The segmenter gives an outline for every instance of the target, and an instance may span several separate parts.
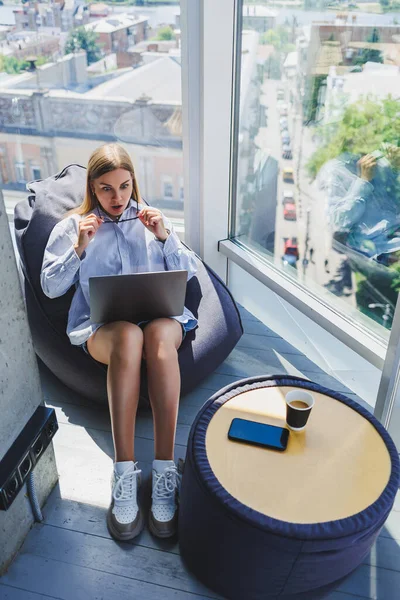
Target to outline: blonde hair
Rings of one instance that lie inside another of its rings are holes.
[[[88,162],[85,197],[81,205],[66,214],[73,213],[83,215],[90,213],[98,206],[98,201],[92,189],[91,182],[107,173],[120,168],[130,172],[132,179],[133,186],[132,193],[132,199],[138,203],[140,202],[140,196],[138,186],[132,161],[128,153],[123,147],[115,143],[110,144],[106,144],[96,149],[91,155]]]

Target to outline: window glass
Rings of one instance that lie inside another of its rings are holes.
[[[41,171],[40,167],[31,166],[32,174],[32,179],[35,180],[40,180],[41,178]]]
[[[0,40],[0,174],[7,207],[26,197],[25,184],[34,179],[47,178],[72,163],[86,164],[93,149],[107,142],[119,142],[129,151],[136,169],[140,192],[146,201],[173,216],[175,220],[183,220],[183,194],[173,197],[170,188],[164,189],[164,175],[178,182],[183,176],[182,149],[182,120],[180,26],[178,2],[165,5],[142,3],[78,4],[65,5],[61,13],[57,3],[30,3],[0,6],[1,35]],[[174,201],[171,214],[171,197]]]
[[[322,11],[320,3],[291,8],[260,1],[256,3],[242,3],[242,23],[238,42],[240,46],[240,92],[237,108],[239,114],[235,170],[236,196],[233,200],[233,234],[236,239],[259,252],[281,270],[327,301],[337,309],[384,338],[388,337],[400,284],[400,101],[400,13],[394,12],[395,3],[341,5],[332,2]]]
[[[15,176],[17,183],[22,183],[26,181],[25,176],[25,163],[23,162],[16,162],[15,165]]]
[[[163,195],[165,199],[173,199],[173,186],[171,181],[165,180],[164,179]]]

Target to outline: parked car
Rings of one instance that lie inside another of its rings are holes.
[[[282,200],[282,204],[284,205],[288,203],[294,203],[294,192],[291,190],[284,190],[283,193]]]
[[[297,221],[296,207],[294,203],[290,203],[288,202],[284,204],[283,211],[283,215],[285,220]]]
[[[293,156],[290,144],[283,144],[282,149],[282,158],[287,159],[292,159]]]
[[[285,98],[285,93],[283,89],[278,89],[277,92],[277,99],[278,101],[286,99]]]
[[[288,121],[287,117],[282,117],[279,119],[280,129],[282,131],[288,128]]]
[[[282,262],[284,266],[291,266],[297,269],[297,262],[299,258],[298,246],[297,242],[297,238],[289,238],[284,240],[284,254],[282,258]]]
[[[287,167],[282,169],[282,173],[283,181],[294,183],[294,173],[293,168],[289,167]]]
[[[286,129],[281,132],[281,141],[283,145],[291,144],[290,143],[290,135],[288,130]]]

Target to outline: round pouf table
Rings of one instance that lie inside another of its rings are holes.
[[[180,495],[179,535],[181,555],[189,568],[202,582],[226,598],[237,600],[312,600],[324,597],[366,557],[392,508],[399,483],[399,463],[397,451],[388,433],[368,411],[343,395],[303,379],[289,376],[247,378],[223,389],[204,404],[191,429]],[[237,417],[285,427],[285,393],[296,388],[307,389],[315,396],[315,404],[306,428],[303,432],[291,431],[286,451],[280,452],[230,441],[227,436],[232,419]]]

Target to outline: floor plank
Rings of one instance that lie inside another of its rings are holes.
[[[70,500],[62,497],[59,489],[56,489],[48,501],[43,512],[46,524],[60,528],[105,538],[111,540],[111,537],[106,526],[106,515],[109,499],[110,501],[110,491],[108,493],[106,505],[102,507],[92,504]],[[176,537],[164,540],[157,538],[151,535],[146,527],[138,537],[127,543],[172,553],[179,554],[179,549]],[[143,510],[147,520],[151,491],[150,484],[140,492],[139,501]],[[105,485],[105,489],[110,490],[110,485]]]
[[[7,586],[0,583],[0,596],[1,600],[56,600],[54,596],[51,596],[28,591],[27,590],[14,587]]]
[[[257,320],[247,318],[242,320],[243,325],[244,333],[263,336],[272,337],[276,337],[282,339],[281,336],[272,329],[269,328],[261,322]]]
[[[302,355],[302,353],[291,345],[285,340],[283,338],[267,336],[260,333],[256,334],[252,334],[245,332],[239,341],[236,347],[237,348],[259,349],[264,350],[268,348],[288,354],[293,354]]]
[[[97,409],[68,404],[64,404],[57,406],[54,401],[47,401],[45,405],[55,409],[58,422],[65,424],[72,424],[78,425],[92,429],[96,429],[104,431],[111,431],[111,426],[108,409]],[[154,440],[153,423],[151,415],[147,418],[142,416],[136,420],[136,427],[135,438],[142,438],[150,440]],[[176,435],[176,444],[186,446],[190,429],[189,425],[178,424]],[[210,391],[203,395],[208,396]],[[199,403],[199,407],[203,403]]]
[[[337,591],[342,591],[350,594],[359,595],[374,600],[398,600],[399,596],[400,582],[400,572],[382,568],[366,565],[361,565],[340,585]]]
[[[46,593],[62,600],[93,600],[97,599],[114,600],[194,600],[200,596],[189,593],[123,576],[114,575],[97,570],[71,564],[67,567],[66,563],[49,558],[45,559],[39,556],[22,554],[4,577],[5,583],[14,584],[21,584],[24,588],[39,593]],[[202,598],[211,597],[205,594],[201,594]]]
[[[191,592],[202,595],[217,597],[217,595],[211,592],[201,583],[193,578],[184,565],[180,555],[135,545],[121,543],[95,536],[44,525],[38,525],[31,531],[22,548],[21,555],[28,554],[68,564],[68,572],[70,565],[82,567],[113,576],[119,576],[138,581],[149,583],[184,592]]]
[[[400,512],[392,510],[387,520],[383,529],[380,534],[380,536],[396,540],[400,543]]]
[[[382,568],[389,569],[400,572],[400,548],[397,540],[386,536],[380,535],[367,558],[363,562],[363,564],[369,565]]]
[[[326,600],[369,600],[367,597],[339,592],[335,591],[328,596],[327,595]]]

